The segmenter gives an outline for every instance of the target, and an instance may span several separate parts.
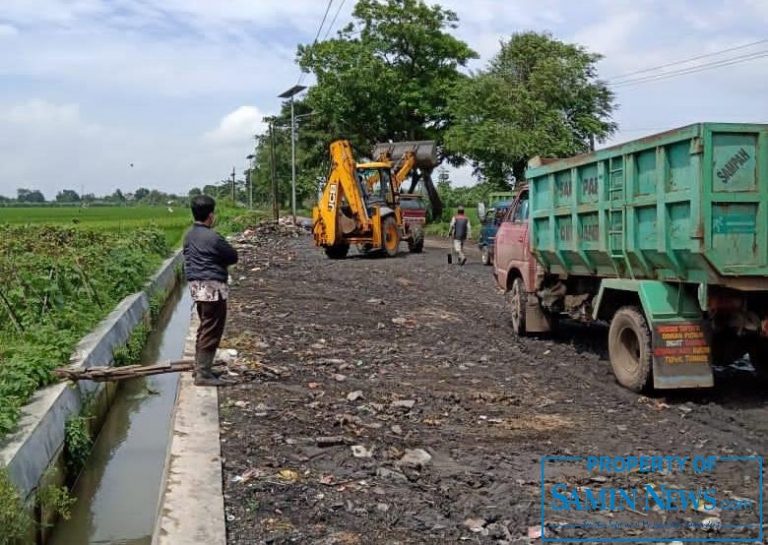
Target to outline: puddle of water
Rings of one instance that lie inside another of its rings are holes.
[[[94,444],[93,451],[72,492],[77,498],[70,520],[58,522],[48,545],[149,545],[154,527],[169,435],[170,418],[176,395],[179,375],[169,374],[125,381],[121,385],[102,429]],[[142,356],[142,364],[181,358],[190,321],[192,303],[188,290],[182,285],[172,295],[158,320],[157,326],[150,336]]]

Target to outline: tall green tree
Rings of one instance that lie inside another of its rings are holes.
[[[68,203],[74,203],[80,201],[80,197],[78,193],[74,190],[70,189],[66,189],[58,192],[55,198],[57,202]]]
[[[17,188],[17,201],[21,203],[23,202],[28,203],[42,203],[46,202],[44,196],[42,192],[38,190],[32,190],[24,188]]]
[[[505,187],[513,175],[519,180],[524,178],[527,161],[534,156],[564,157],[588,151],[592,141],[602,142],[617,129],[610,117],[614,109],[614,95],[598,77],[596,64],[601,57],[580,46],[559,41],[546,34],[527,32],[513,35],[508,41],[502,42],[500,51],[490,62],[487,69],[462,82],[450,100],[453,121],[445,136],[447,149],[470,159],[481,178],[498,187]]]
[[[353,12],[354,20],[333,39],[298,47],[298,62],[303,70],[314,73],[318,83],[309,90],[306,102],[321,120],[333,137],[346,137],[363,150],[368,152],[372,143],[388,139],[398,140],[431,139],[441,142],[443,133],[449,121],[447,98],[454,86],[463,78],[458,69],[477,55],[467,44],[450,34],[459,21],[456,14],[437,5],[431,6],[420,0],[358,0]]]

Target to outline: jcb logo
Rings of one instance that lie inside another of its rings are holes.
[[[330,211],[334,211],[336,206],[337,194],[338,186],[335,184],[333,184],[330,189],[329,195],[328,210]]]

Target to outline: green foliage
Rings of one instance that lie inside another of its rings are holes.
[[[296,151],[297,175],[297,206],[313,201],[329,170],[328,148],[333,139],[349,138],[360,160],[370,154],[372,143],[388,140],[436,139],[439,143],[450,118],[447,108],[447,98],[454,85],[463,78],[458,69],[477,54],[449,32],[458,24],[455,13],[437,6],[429,6],[421,0],[358,0],[354,10],[354,21],[334,38],[298,48],[298,60],[303,70],[314,73],[318,84],[309,89],[307,98],[294,101],[298,137]],[[279,115],[268,119],[274,127],[271,137],[268,132],[257,137],[253,163],[243,186],[244,196],[252,186],[254,203],[269,208],[273,200],[272,169],[274,162],[279,208],[285,214],[291,205],[291,178],[290,105],[285,101]],[[232,188],[223,183],[202,188],[204,193],[223,196]]]
[[[0,545],[17,545],[23,541],[27,536],[32,524],[32,521],[25,508],[17,490],[10,480],[6,468],[0,466]]]
[[[76,343],[126,296],[142,289],[148,277],[170,252],[164,234],[155,229],[136,229],[122,233],[113,231],[51,226],[0,226],[0,278],[4,278],[0,290],[0,437],[12,430],[18,420],[20,408],[37,388],[54,382],[53,369],[67,364]]]
[[[192,223],[191,214],[187,206],[173,207],[127,207],[105,206],[83,208],[79,207],[5,207],[0,210],[0,224],[23,225],[38,225],[42,224],[68,226],[85,230],[111,231],[118,234],[129,233],[139,229],[152,228],[160,230],[165,234],[166,242],[172,247],[178,245],[184,232]]]
[[[446,135],[446,147],[452,151],[470,158],[483,178],[502,188],[511,175],[523,180],[527,161],[534,156],[564,157],[588,151],[591,137],[600,142],[614,132],[616,126],[610,119],[614,106],[614,95],[597,76],[596,63],[602,56],[588,52],[581,46],[562,42],[544,34],[529,32],[512,35],[509,41],[502,43],[501,51],[491,60],[486,70],[461,83],[450,102],[453,122]]]
[[[443,130],[448,123],[447,96],[455,84],[463,78],[457,69],[478,56],[468,45],[449,33],[459,22],[456,14],[437,5],[430,6],[422,0],[358,0],[353,12],[354,20],[333,39],[298,47],[298,60],[301,68],[315,74],[318,83],[308,93],[307,104],[321,118],[333,137],[343,136],[366,148],[377,141],[387,140],[441,139]]]
[[[150,332],[150,327],[143,323],[139,323],[133,330],[128,340],[123,346],[116,348],[113,352],[113,358],[116,366],[128,365],[138,363]]]
[[[249,211],[235,215],[229,218],[218,227],[218,230],[224,235],[241,232],[247,229],[255,226],[262,221],[271,217],[266,211]]]
[[[65,449],[67,466],[70,472],[75,475],[79,473],[89,457],[93,443],[90,433],[88,422],[90,418],[86,416],[74,416],[67,419],[65,426]]]
[[[51,513],[55,513],[64,520],[69,520],[71,516],[71,509],[77,500],[70,493],[66,486],[59,487],[52,485],[48,485],[40,490],[37,496],[42,508]]]
[[[149,307],[151,320],[154,325],[161,312],[163,308],[168,297],[168,290],[161,290],[151,295],[149,302]],[[178,271],[174,271],[177,275],[178,278]]]

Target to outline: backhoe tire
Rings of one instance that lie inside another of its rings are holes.
[[[412,232],[411,237],[408,241],[408,245],[410,253],[420,253],[423,251],[424,243],[424,231],[420,226],[412,227]]]
[[[349,249],[349,244],[340,244],[332,246],[325,248],[325,252],[328,258],[336,260],[339,259],[343,259],[347,256]]]
[[[526,314],[527,294],[523,280],[519,277],[514,279],[511,289],[506,294],[510,317],[514,334],[519,337],[525,336],[526,332],[525,322]]]
[[[398,252],[400,241],[400,235],[398,227],[394,217],[388,216],[382,221],[382,244],[385,254],[389,257],[395,257]]]
[[[638,393],[649,390],[652,384],[652,351],[651,334],[645,317],[641,309],[635,306],[626,306],[619,309],[615,314],[610,325],[608,339],[608,344],[610,360],[615,377],[620,384],[630,390]]]

